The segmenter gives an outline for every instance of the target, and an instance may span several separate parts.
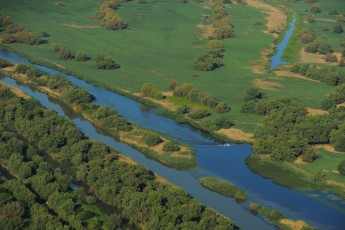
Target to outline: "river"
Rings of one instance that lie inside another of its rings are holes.
[[[190,194],[208,206],[213,208],[234,220],[238,225],[245,229],[269,229],[273,228],[266,221],[250,214],[248,207],[249,202],[256,202],[268,207],[277,209],[289,218],[305,220],[320,229],[338,229],[345,225],[345,202],[333,199],[331,194],[314,191],[303,191],[286,188],[278,185],[250,171],[245,164],[245,158],[252,153],[251,145],[245,144],[232,144],[228,146],[220,145],[196,129],[188,125],[179,123],[158,115],[155,109],[145,111],[140,109],[141,104],[126,97],[95,86],[69,75],[64,75],[76,85],[87,88],[91,94],[97,98],[93,103],[109,106],[118,110],[119,114],[140,125],[163,133],[172,138],[189,144],[196,149],[196,155],[199,163],[197,168],[182,171],[166,167],[153,160],[147,158],[139,152],[124,144],[115,141],[96,129],[88,122],[78,117],[71,111],[52,101],[46,95],[31,90],[14,82],[11,78],[4,78],[3,81],[20,89],[36,98],[45,106],[72,120],[78,129],[93,139],[99,140],[117,149],[124,154],[134,159],[173,183],[184,188]],[[232,198],[228,198],[207,190],[198,184],[198,178],[203,176],[217,176],[232,182],[242,189],[246,191],[249,196],[249,200],[242,204],[238,204]],[[12,61],[30,64],[27,60],[5,51],[0,51],[0,57]],[[38,69],[55,74],[60,72],[42,66],[35,65]]]
[[[295,26],[297,19],[295,15],[294,16],[292,20],[289,25],[289,29],[286,31],[283,39],[279,45],[276,47],[277,51],[275,55],[271,57],[271,68],[269,69],[274,69],[284,64],[288,64],[288,62],[285,62],[281,60],[282,57],[291,37],[293,34],[295,27]]]

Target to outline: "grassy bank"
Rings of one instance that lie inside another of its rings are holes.
[[[340,198],[345,199],[344,187],[345,177],[333,172],[336,167],[336,161],[332,160],[332,156],[336,156],[333,154],[328,152],[329,156],[321,155],[316,162],[308,164],[291,163],[285,162],[283,163],[270,160],[258,155],[253,154],[246,159],[247,166],[254,172],[262,176],[271,180],[276,183],[290,188],[308,190],[319,190],[333,192],[337,194]],[[345,155],[341,155],[337,157],[345,158]]]
[[[203,177],[199,179],[200,184],[206,188],[210,190],[229,197],[233,197],[239,202],[245,201],[247,198],[247,196],[245,192],[237,187],[233,184],[225,180],[213,177]]]

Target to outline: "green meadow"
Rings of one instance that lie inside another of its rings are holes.
[[[1,2],[1,13],[11,16],[14,20],[34,32],[47,32],[50,36],[46,38],[47,43],[37,46],[18,44],[12,44],[8,47],[29,57],[38,62],[44,63],[74,74],[94,84],[112,89],[124,89],[132,92],[138,91],[143,83],[150,82],[163,91],[168,90],[169,79],[176,79],[177,83],[192,82],[201,92],[208,92],[219,97],[232,107],[229,117],[235,122],[236,127],[252,133],[257,123],[261,122],[264,117],[240,113],[240,108],[247,89],[253,85],[253,79],[261,79],[272,82],[277,82],[280,86],[273,90],[262,90],[271,98],[287,96],[297,97],[304,101],[306,106],[318,108],[322,102],[333,89],[325,84],[316,83],[295,78],[281,77],[276,78],[275,73],[259,74],[252,73],[251,62],[261,58],[261,50],[269,48],[274,41],[273,36],[263,33],[266,28],[265,23],[261,25],[254,25],[254,20],[258,18],[263,19],[266,15],[262,10],[246,5],[232,4],[226,9],[234,25],[235,37],[222,40],[225,47],[223,62],[224,66],[213,71],[205,72],[195,70],[192,65],[194,58],[205,52],[204,47],[208,42],[201,39],[201,32],[196,26],[202,22],[202,15],[212,13],[205,7],[205,3],[189,3],[183,4],[170,0],[149,0],[144,4],[140,4],[135,1],[124,3],[116,12],[122,17],[128,25],[127,29],[114,31],[106,30],[98,26],[100,22],[91,18],[92,14],[97,11],[102,1],[82,0],[74,0],[64,1],[65,6],[59,6],[55,5],[57,1],[47,0],[26,1],[15,0]],[[115,70],[97,70],[93,61],[82,62],[61,60],[51,49],[52,43],[61,43],[73,52],[82,51],[91,56],[102,54],[110,55],[122,67]]]

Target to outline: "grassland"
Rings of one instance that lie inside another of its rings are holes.
[[[311,60],[304,60],[300,55],[300,50],[305,47],[299,43],[298,38],[298,34],[300,30],[305,29],[311,29],[315,32],[318,39],[322,42],[326,42],[332,45],[336,52],[341,52],[342,48],[340,46],[342,42],[344,42],[344,33],[334,33],[332,28],[336,25],[345,25],[341,22],[336,22],[336,18],[341,15],[345,13],[345,2],[340,0],[331,0],[329,1],[318,1],[317,4],[320,5],[321,11],[320,13],[312,14],[309,11],[313,4],[309,4],[304,1],[298,1],[293,4],[293,8],[296,12],[299,21],[295,30],[294,35],[295,36],[289,44],[288,48],[284,54],[284,58],[289,61],[314,62]],[[312,23],[308,23],[307,19],[311,14],[316,21]],[[330,12],[336,10],[340,15],[330,15]],[[322,29],[324,28],[328,28],[328,30]]]
[[[345,159],[345,153],[336,153],[317,148],[318,158],[312,163],[303,163],[298,160],[295,162],[288,162],[280,163],[265,159],[265,157],[258,155],[252,155],[246,159],[246,163],[250,169],[267,178],[271,179],[276,183],[280,184],[287,187],[294,188],[305,189],[307,190],[312,189],[328,191],[332,191],[338,194],[340,197],[345,198],[344,188],[345,190],[345,180],[344,176],[340,175],[336,169],[339,162]]]
[[[149,1],[145,4],[138,4],[135,0],[124,4],[116,11],[128,23],[128,29],[117,31],[111,31],[97,27],[99,22],[89,17],[99,8],[99,2],[75,0],[66,2],[64,7],[55,6],[55,1],[14,1],[2,3],[1,13],[11,16],[17,22],[24,24],[28,29],[38,32],[47,32],[51,35],[46,38],[48,43],[38,46],[31,46],[20,44],[12,44],[7,47],[31,57],[36,61],[51,65],[64,71],[72,73],[90,82],[113,90],[124,89],[134,93],[138,91],[143,83],[150,82],[163,91],[167,91],[169,79],[176,79],[178,83],[191,82],[201,91],[211,93],[219,97],[231,106],[232,110],[228,115],[235,123],[236,127],[251,133],[255,130],[256,125],[262,121],[262,117],[254,115],[240,113],[240,108],[247,89],[254,84],[254,79],[264,79],[270,82],[278,82],[281,86],[275,90],[268,89],[263,90],[269,97],[294,96],[301,98],[308,107],[319,107],[321,102],[332,89],[324,84],[311,83],[300,79],[281,77],[276,77],[274,73],[255,74],[252,70],[252,63],[262,59],[262,49],[270,49],[275,38],[271,35],[264,32],[266,30],[265,19],[263,25],[254,25],[255,19],[267,17],[265,11],[248,5],[231,5],[226,9],[235,27],[235,37],[223,41],[225,48],[223,61],[224,66],[214,71],[208,72],[201,72],[193,69],[192,62],[195,57],[203,53],[207,41],[200,39],[200,32],[196,27],[201,21],[201,15],[210,14],[209,10],[205,8],[203,3],[193,3],[181,4],[174,1]],[[61,43],[74,52],[83,51],[91,56],[98,54],[108,54],[121,65],[121,68],[113,71],[97,70],[93,61],[82,62],[61,60],[51,49],[51,43]]]

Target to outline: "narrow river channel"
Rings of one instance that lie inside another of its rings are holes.
[[[64,75],[76,85],[86,88],[97,98],[93,103],[109,106],[118,110],[119,114],[140,125],[163,133],[172,138],[188,144],[195,148],[199,165],[195,169],[183,171],[172,169],[162,165],[157,162],[147,158],[142,154],[126,145],[115,141],[96,129],[88,122],[80,118],[67,109],[55,102],[49,100],[47,96],[41,93],[32,91],[26,87],[19,85],[7,77],[1,80],[20,89],[36,98],[45,106],[56,111],[72,120],[78,129],[93,139],[99,140],[117,149],[124,154],[134,159],[173,183],[184,188],[190,194],[205,204],[228,216],[244,229],[270,229],[274,228],[264,220],[250,214],[248,207],[249,202],[256,202],[268,207],[277,209],[289,218],[305,220],[320,229],[341,229],[345,223],[345,202],[333,199],[331,194],[313,191],[302,191],[290,189],[280,186],[250,171],[245,164],[244,159],[252,153],[251,146],[246,144],[232,144],[228,146],[221,145],[204,135],[198,130],[186,124],[180,124],[172,120],[159,116],[154,109],[144,111],[140,109],[140,104],[126,97],[92,85],[72,76]],[[198,184],[198,178],[203,176],[217,176],[230,181],[246,191],[250,198],[245,204],[237,204],[234,199],[225,197],[209,191]],[[12,53],[0,50],[0,57],[12,61],[30,64],[28,61]],[[52,74],[63,74],[58,71],[41,66],[35,65],[35,67]]]

